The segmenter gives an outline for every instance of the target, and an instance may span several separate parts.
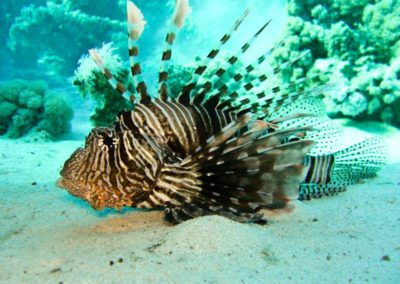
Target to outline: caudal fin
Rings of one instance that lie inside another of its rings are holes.
[[[377,173],[387,161],[387,147],[383,140],[378,137],[374,137],[358,143],[332,154],[316,156],[306,156],[305,161],[307,172],[304,180],[300,187],[299,199],[301,200],[320,197],[324,195],[331,195],[345,190],[347,186],[358,183],[365,179],[374,177]]]

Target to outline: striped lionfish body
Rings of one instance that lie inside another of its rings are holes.
[[[343,190],[346,185],[375,174],[384,161],[381,143],[375,139],[365,141],[340,151],[324,153],[320,150],[330,143],[336,132],[325,119],[314,114],[321,111],[314,97],[331,88],[326,85],[308,91],[293,93],[287,92],[281,87],[255,89],[257,85],[262,86],[267,79],[279,72],[282,66],[276,68],[271,72],[260,76],[252,73],[257,65],[261,64],[272,50],[268,51],[251,64],[227,78],[227,71],[236,66],[238,59],[265,28],[269,21],[247,42],[206,79],[204,74],[208,67],[248,14],[247,10],[234,24],[230,31],[224,35],[194,72],[190,81],[185,84],[176,99],[171,99],[171,91],[168,85],[168,64],[172,54],[172,45],[189,9],[188,0],[176,0],[176,6],[166,38],[159,78],[158,98],[152,98],[147,92],[147,87],[141,76],[141,69],[137,59],[139,50],[137,44],[145,24],[142,13],[131,1],[127,3],[130,66],[134,85],[140,98],[131,111],[122,112],[113,126],[93,129],[86,139],[85,147],[77,149],[65,163],[58,185],[85,200],[98,210],[107,207],[120,209],[124,206],[147,208],[165,208],[166,218],[175,223],[198,216],[217,214],[239,221],[257,221],[261,218],[260,209],[285,208],[291,199],[304,199]],[[92,57],[116,91],[133,102],[136,95],[130,93],[109,71],[96,51],[90,50]],[[251,82],[244,82],[243,78],[250,74],[254,75]]]

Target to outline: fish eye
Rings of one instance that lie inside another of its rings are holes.
[[[118,144],[118,140],[120,140],[112,134],[114,133],[106,132],[100,132],[98,133],[97,134],[98,146],[103,147],[103,146],[110,147],[114,147]]]
[[[103,138],[103,144],[109,146],[113,145],[114,143],[114,139],[108,136],[107,136]]]

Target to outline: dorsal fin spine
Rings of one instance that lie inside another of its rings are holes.
[[[89,52],[93,60],[104,75],[107,79],[110,85],[119,93],[126,99],[129,101],[131,101],[132,94],[128,91],[126,87],[123,83],[119,82],[108,68],[106,68],[101,57],[98,52],[94,49],[90,49]]]
[[[203,100],[206,93],[216,84],[223,78],[227,71],[231,69],[238,62],[238,58],[246,52],[250,47],[256,39],[264,30],[269,24],[272,20],[268,20],[242,47],[232,56],[230,56],[228,60],[224,62],[223,66],[216,70],[210,79],[205,81],[203,85],[197,93],[203,97],[199,100]],[[202,75],[199,80],[203,79],[204,82],[204,79]]]
[[[172,54],[172,46],[176,36],[177,32],[177,28],[173,25],[172,24],[166,36],[165,42],[165,46],[163,51],[161,61],[159,75],[159,79],[158,90],[159,96],[161,100],[166,101],[168,97],[169,90],[168,85],[168,70],[170,61]]]
[[[328,91],[331,87],[331,85],[326,85],[322,88],[317,88],[309,92],[287,92],[286,90],[294,87],[309,81],[315,80],[321,74],[308,78],[300,78],[293,80],[282,86],[269,87],[258,93],[254,93],[252,90],[254,86],[260,85],[267,81],[268,78],[274,76],[282,70],[291,65],[305,56],[307,52],[302,53],[301,55],[289,61],[285,62],[269,71],[259,76],[257,76],[253,73],[256,68],[254,66],[261,64],[274,49],[281,44],[280,42],[277,46],[273,47],[261,56],[254,62],[246,67],[244,72],[238,71],[224,86],[228,88],[226,92],[230,93],[226,96],[221,98],[218,108],[223,105],[226,105],[226,102],[235,99],[235,104],[242,106],[239,108],[243,111],[252,111],[257,112],[264,108],[269,108],[265,110],[266,114],[270,113],[283,105],[283,101],[286,105],[300,97],[305,97],[314,96],[322,93],[322,91]],[[238,85],[231,84],[234,82],[240,82],[244,77],[250,75],[256,76],[248,82]],[[216,89],[214,92],[210,94],[210,97],[218,96],[222,93]],[[247,95],[241,95],[240,99],[236,99],[238,93]],[[229,87],[233,85],[233,89]]]
[[[147,93],[147,87],[142,77],[140,64],[136,60],[139,54],[139,50],[137,42],[143,30],[146,23],[143,18],[143,15],[140,10],[136,7],[134,3],[130,1],[127,1],[127,17],[128,41],[128,45],[129,57],[131,73],[136,91],[140,94],[141,102],[146,102],[150,100],[150,98]]]
[[[190,100],[190,95],[192,91],[196,86],[198,80],[208,67],[210,62],[212,62],[219,52],[221,47],[227,43],[231,37],[232,34],[236,31],[247,16],[251,10],[247,9],[245,11],[228,32],[228,33],[224,34],[216,46],[210,51],[205,59],[201,63],[193,73],[192,77],[188,83],[183,87],[181,93],[179,94],[178,101],[183,104],[188,104]]]
[[[197,101],[203,101],[205,96],[208,92],[216,84],[221,80],[225,73],[236,65],[239,57],[245,53],[256,39],[265,29],[269,24],[272,20],[268,20],[241,48],[232,56],[230,56],[228,60],[226,60],[222,66],[216,70],[210,79],[205,81],[203,85],[197,93],[196,96],[200,96],[200,98],[197,98]],[[204,82],[203,76],[200,76],[199,80],[203,79]]]
[[[249,81],[244,85],[232,84],[240,82],[244,79],[246,75],[253,75],[253,71],[255,70],[255,66],[262,64],[267,57],[274,51],[276,47],[281,45],[280,43],[266,51],[263,55],[258,58],[254,62],[250,64],[245,68],[240,70],[235,74],[225,83],[217,89],[210,93],[209,97],[220,96],[226,93],[230,93],[225,97],[220,99],[220,102],[218,106],[222,108],[223,103],[233,99],[235,97],[233,93],[247,93],[252,87],[260,84],[267,80],[275,71],[275,70],[265,73],[259,76],[255,76],[255,78]],[[291,64],[293,62],[286,62],[282,65]],[[263,27],[261,30],[266,27]]]
[[[159,96],[162,101],[167,101],[168,97],[169,90],[168,83],[168,69],[170,61],[172,54],[172,47],[178,33],[179,29],[183,27],[185,17],[190,11],[188,0],[176,0],[175,9],[171,19],[169,23],[168,31],[165,40],[165,44],[162,55],[159,74],[159,79],[158,90]]]

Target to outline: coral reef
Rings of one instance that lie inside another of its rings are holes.
[[[9,29],[9,34],[8,45],[15,59],[15,64],[21,66],[36,67],[37,64],[47,71],[59,74],[70,74],[74,68],[81,54],[93,46],[99,40],[103,40],[117,39],[121,36],[121,32],[123,25],[120,21],[96,15],[88,14],[79,10],[85,8],[84,4],[76,1],[47,1],[46,6],[37,6],[31,5],[23,7]],[[97,12],[101,14],[102,9],[108,12],[113,10],[112,7],[107,7],[105,5],[93,5],[91,12]],[[116,6],[115,11],[121,11]]]
[[[54,138],[69,131],[69,124],[73,114],[72,109],[59,94],[49,91],[46,84],[42,81],[34,81],[12,80],[0,85],[0,134],[5,134],[11,138],[17,138],[26,135],[32,130],[44,132],[49,138]]]
[[[9,30],[15,19],[19,14],[23,6],[30,5],[30,4],[37,5],[44,5],[46,2],[46,0],[11,0],[7,1],[0,1],[0,37],[4,43],[6,41],[9,35]],[[0,62],[2,62],[0,69],[0,76],[6,76],[10,72],[11,60],[11,52],[3,43],[0,53]]]
[[[38,74],[34,78],[54,78],[54,75],[71,76],[81,55],[96,46],[98,42],[114,42],[120,55],[126,55],[126,39],[125,26],[126,0],[99,0],[95,2],[88,0],[79,1],[75,0],[8,0],[0,2],[0,34],[7,44],[4,49],[0,50],[0,57],[3,67],[5,62],[13,67],[12,72],[18,72],[17,76],[11,76],[4,72],[8,77],[31,78],[29,69],[34,69]],[[207,42],[214,37],[221,36],[219,29],[212,29],[199,24],[212,12],[217,21],[217,26],[227,21],[220,14],[220,9],[216,9],[216,5],[221,8],[225,15],[235,17],[241,13],[245,5],[239,6],[234,5],[226,9],[230,1],[222,0],[217,3],[210,1],[193,3],[196,13],[189,19],[185,29],[181,33],[179,37],[182,42],[190,39],[191,44],[182,47],[188,59],[202,47],[208,46]],[[158,57],[166,25],[176,0],[158,1],[137,0],[134,2],[140,6],[147,19],[146,30],[152,28],[152,33],[143,33],[141,41],[152,48],[145,48],[141,50],[142,65],[148,71],[148,65],[152,65],[154,56]]]
[[[400,2],[393,0],[334,1],[330,0],[318,1],[310,0],[306,1],[290,0],[288,6],[288,11],[290,15],[288,26],[283,36],[286,40],[285,45],[277,48],[272,57],[272,62],[275,66],[298,56],[307,51],[306,55],[290,66],[286,67],[280,79],[285,83],[305,76],[308,79],[300,88],[328,82],[340,83],[343,87],[340,91],[327,93],[324,100],[331,117],[344,116],[364,120],[368,119],[379,120],[395,125],[400,126],[400,118],[398,114],[400,99],[399,81],[400,77],[398,56],[400,52]]]
[[[392,58],[400,57],[400,2],[397,0],[385,0],[381,1],[376,1],[376,5],[369,5],[365,7],[362,20],[364,24],[364,29],[368,32],[368,36],[371,37],[370,41],[374,43],[376,50],[380,50],[383,63],[384,62],[388,62]]]
[[[23,0],[19,1],[10,0],[0,2],[0,35],[7,43],[6,48],[0,51],[0,58],[14,67],[24,70],[28,68],[37,70],[44,74],[65,76],[72,75],[73,71],[80,56],[99,42],[115,42],[120,54],[126,54],[126,34],[122,32],[125,28],[125,20],[126,0],[111,1],[105,0],[94,1],[85,0],[81,1],[73,0]],[[153,23],[165,23],[170,11],[154,1],[138,0],[148,16],[149,21]],[[142,52],[145,55],[153,52],[152,48]],[[144,40],[152,39],[151,35],[145,35]]]

